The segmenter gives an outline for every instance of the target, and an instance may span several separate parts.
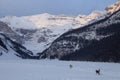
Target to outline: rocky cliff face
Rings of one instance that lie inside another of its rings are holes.
[[[42,58],[48,58],[52,59],[57,58],[61,60],[77,60],[94,61],[120,61],[120,37],[119,39],[120,33],[120,11],[116,11],[118,12],[115,12],[111,15],[104,18],[98,21],[75,30],[69,31],[66,33],[65,33],[55,40],[50,47],[41,53],[40,56]]]

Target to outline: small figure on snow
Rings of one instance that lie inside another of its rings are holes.
[[[100,69],[98,69],[97,71],[96,69],[96,74],[99,75],[100,75]]]
[[[73,65],[69,64],[71,65],[69,65],[70,69],[73,68]]]

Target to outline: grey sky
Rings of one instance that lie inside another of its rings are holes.
[[[118,0],[0,0],[0,18],[1,16],[12,15],[19,16],[30,15],[44,13],[59,14],[77,15],[78,14],[87,14],[93,11],[94,10],[104,10],[104,9],[106,6],[111,4],[117,1]]]

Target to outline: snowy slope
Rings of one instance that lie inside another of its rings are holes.
[[[63,26],[67,24],[69,24],[73,22],[74,18],[74,17],[67,16],[63,15],[54,15],[46,13],[42,14],[38,14],[38,15],[27,16],[23,17],[23,18],[28,20],[32,22],[34,25],[35,23],[35,25],[37,28],[50,27]]]
[[[69,24],[73,22],[74,21],[74,17],[67,16],[63,15],[53,15],[46,13],[42,14],[41,14],[29,16],[18,17],[16,16],[6,16],[0,19],[2,21],[8,24],[8,26],[9,26],[14,29],[21,29],[19,28],[24,29],[37,29],[45,27],[50,27],[63,26],[67,24]]]
[[[93,11],[91,14],[87,15],[78,15],[75,19],[76,24],[71,28],[76,29],[80,27],[80,26],[84,26],[94,22],[103,18],[108,15],[106,15],[106,12],[98,11]]]
[[[105,10],[108,12],[106,13],[110,13],[111,14],[120,9],[120,0],[117,1],[117,2],[111,5],[106,7]]]
[[[0,80],[119,80],[120,78],[120,64],[114,63],[104,63],[86,62],[74,62],[68,61],[70,62],[62,61],[56,61],[40,60],[41,61],[32,60],[34,61],[30,60],[0,60],[0,76],[1,74]],[[96,75],[95,70],[100,68],[101,70],[101,75]],[[70,69],[69,65],[72,64],[73,66],[74,67]]]
[[[32,59],[30,58],[34,59],[32,58],[37,58],[35,55],[34,57],[32,52],[28,50],[20,44],[17,43],[13,41],[9,38],[5,36],[5,35],[0,33],[0,60],[3,59],[21,59],[19,58],[28,59],[26,58]]]
[[[25,29],[36,29],[35,25],[28,20],[21,17],[11,16],[6,16],[0,19],[0,20],[6,23],[7,25],[8,23],[8,27],[9,26],[13,29],[22,29],[20,28]]]
[[[39,29],[32,35],[32,38],[24,42],[26,43],[22,45],[24,45],[24,46],[28,48],[28,49],[32,51],[36,54],[36,53],[41,52],[50,46],[51,43],[57,38],[65,32],[69,30],[69,28],[73,25],[71,24],[68,25],[67,23],[67,25],[54,27],[45,28]]]
[[[0,21],[0,33],[2,33],[13,40],[14,41],[18,42],[19,43],[23,43],[23,40],[21,39],[23,39],[21,35],[18,34],[18,33],[11,29],[11,27],[10,27],[5,23]]]

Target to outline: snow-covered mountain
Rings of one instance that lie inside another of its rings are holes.
[[[117,1],[117,2],[111,5],[106,7],[105,10],[109,13],[111,14],[120,9],[120,0]]]
[[[78,27],[88,24],[92,19],[93,21],[99,19],[97,18],[105,13],[97,11],[96,11],[94,12],[87,16],[87,15],[80,16],[82,15],[80,15],[76,17],[69,16],[63,15],[53,15],[46,13],[37,15],[29,16],[18,17],[14,16],[8,16],[1,18],[0,17],[0,21],[1,21],[7,24],[10,29],[14,32],[11,38],[11,35],[10,38],[18,42],[23,44],[25,47],[32,51],[36,54],[36,53],[41,52],[50,46],[51,43],[57,38],[64,33],[72,29],[80,28]],[[7,33],[6,31],[5,33]]]
[[[79,26],[84,26],[96,21],[100,19],[105,17],[107,15],[106,12],[98,11],[93,11],[91,14],[87,15],[78,15],[75,19],[76,23],[74,27],[71,28],[75,29],[81,27]]]
[[[11,16],[6,16],[0,19],[0,20],[4,22],[10,27],[13,29],[36,29],[36,26],[28,20],[21,17]]]
[[[21,58],[25,59],[29,58],[30,59],[35,59],[39,57],[35,56],[34,56],[32,52],[28,50],[20,44],[17,43],[13,41],[9,38],[4,35],[5,34],[0,33],[0,59],[17,59]]]
[[[113,13],[113,14],[102,19],[92,23],[85,26],[84,27],[69,31],[65,33],[55,40],[51,45],[51,46],[41,53],[40,52],[40,57],[43,58],[48,58],[52,59],[57,58],[61,60],[77,60],[94,61],[110,61],[119,62],[120,60],[120,26],[120,10],[117,11]]]
[[[54,15],[46,13],[42,14],[41,14],[29,16],[24,16],[23,18],[28,20],[32,22],[37,28],[50,27],[63,26],[67,24],[69,24],[73,22],[74,21],[74,17],[63,15]]]

